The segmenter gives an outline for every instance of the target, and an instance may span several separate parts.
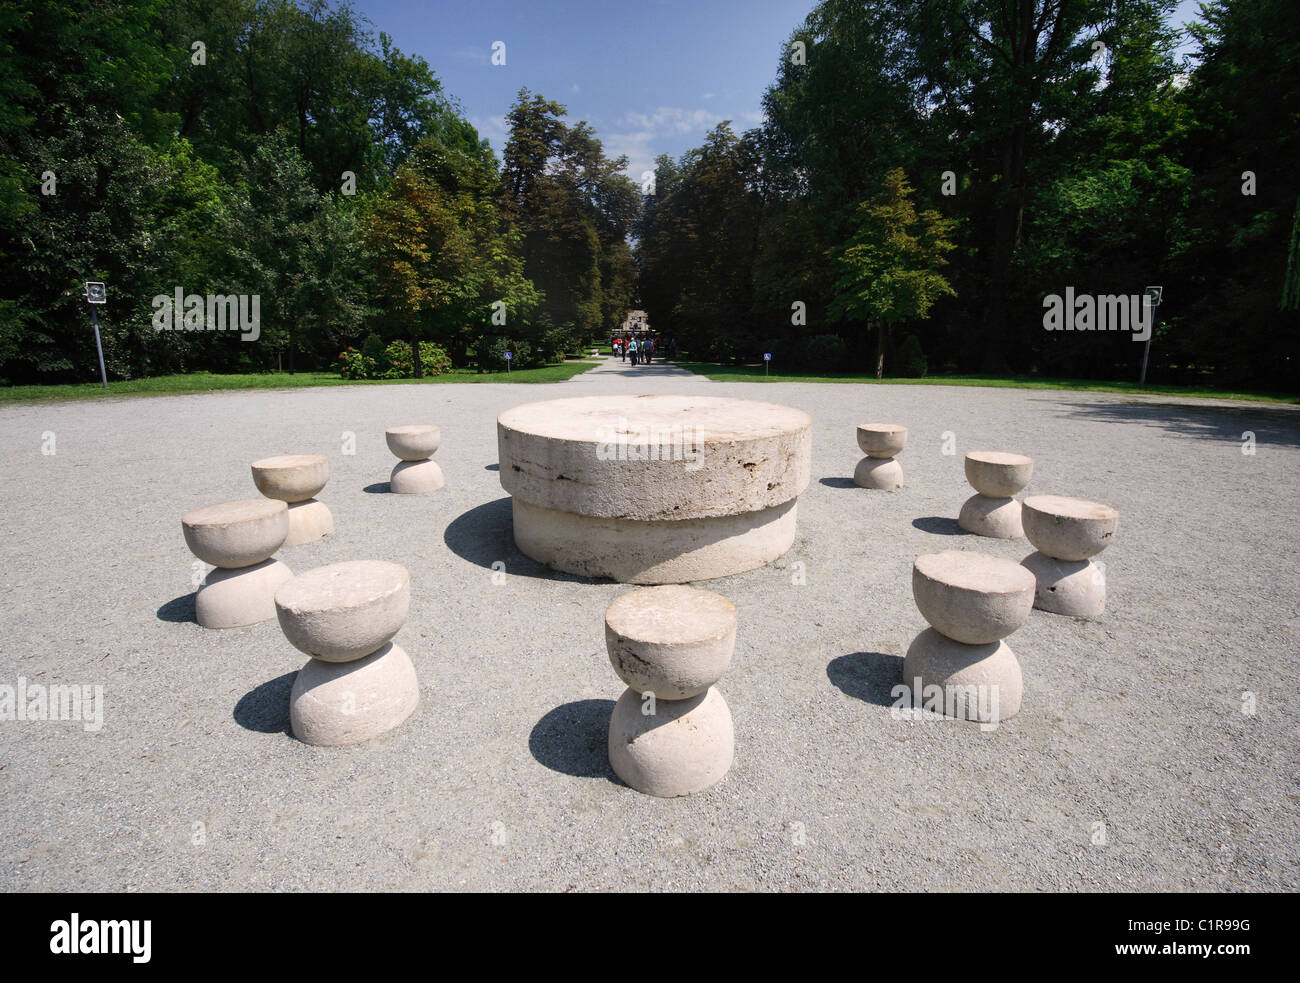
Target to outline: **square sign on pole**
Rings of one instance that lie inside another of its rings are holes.
[[[769,375],[768,374],[768,368],[772,357],[770,353],[764,353],[763,357],[765,370],[765,376]]]
[[[104,388],[108,389],[97,316],[96,305],[106,304],[106,285],[102,282],[86,281],[85,288],[87,301],[92,307],[92,317],[102,383]]]
[[[512,356],[512,352],[506,351],[504,354],[504,358],[507,363],[507,371],[510,375]]]

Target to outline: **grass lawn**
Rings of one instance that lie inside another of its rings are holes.
[[[128,381],[110,381],[107,392],[99,382],[61,385],[39,385],[0,387],[0,404],[41,400],[97,399],[126,396],[151,396],[247,389],[282,389],[318,386],[416,385],[448,383],[539,383],[562,382],[599,364],[589,360],[569,360],[564,363],[510,372],[500,371],[480,374],[473,369],[457,369],[449,373],[416,381],[411,379],[346,381],[333,372],[316,372],[249,374],[224,374],[198,373],[164,376]]]
[[[922,378],[885,378],[880,381],[869,375],[827,372],[773,372],[765,377],[762,365],[729,365],[714,363],[678,361],[677,366],[718,381],[743,382],[812,382],[970,386],[1087,391],[1138,394],[1168,395],[1300,404],[1300,395],[1243,391],[1227,391],[1196,387],[1165,386],[1089,380],[1045,378],[1025,376],[993,376],[977,375],[933,376]]]

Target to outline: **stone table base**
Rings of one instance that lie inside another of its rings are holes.
[[[609,578],[622,583],[653,585],[691,582],[716,578],[755,569],[777,559],[792,546],[796,525],[796,500],[791,500],[773,508],[724,517],[670,521],[644,521],[588,516],[537,507],[517,498],[513,499],[513,526],[516,545],[526,556],[554,569],[584,577]]]

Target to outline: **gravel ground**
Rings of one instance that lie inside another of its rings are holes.
[[[716,383],[659,365],[640,370],[615,362],[565,383],[329,388],[34,405],[0,408],[0,506],[9,532],[0,543],[0,682],[103,686],[102,728],[74,721],[0,721],[0,885],[9,890],[1031,890],[1280,891],[1300,888],[1297,665],[1300,594],[1300,411],[1275,406],[1062,392],[944,387]],[[529,400],[626,391],[703,392],[799,406],[814,418],[813,482],[800,500],[797,542],[774,566],[706,584],[738,605],[741,627],[733,667],[720,685],[735,717],[737,760],[723,782],[688,799],[655,800],[624,787],[607,767],[604,728],[621,687],[604,654],[602,612],[627,587],[549,573],[515,551],[496,466],[495,415]],[[208,632],[193,623],[193,565],[178,520],[191,507],[255,495],[247,466],[255,458],[294,451],[328,453],[333,476],[320,498],[334,511],[336,534],[280,555],[296,571],[359,557],[400,561],[412,572],[411,618],[396,640],[410,653],[421,679],[421,704],[403,727],[367,745],[313,750],[288,736],[287,694],[303,658],[272,623]],[[959,547],[1021,560],[1029,545],[964,535],[954,518],[967,495],[961,454],[973,449],[1013,449],[1036,459],[1032,492],[1100,499],[1121,510],[1119,534],[1104,559],[1111,595],[1105,618],[1092,623],[1035,612],[1011,640],[1026,677],[1023,711],[990,733],[966,722],[893,719],[890,708],[907,644],[925,626],[911,599],[910,566],[916,554]],[[438,422],[447,489],[431,497],[388,496],[385,426]],[[854,424],[869,420],[907,424],[906,488],[890,494],[853,488]],[[1256,434],[1256,454],[1242,454],[1243,431]],[[355,434],[355,454],[342,454],[345,430]]]

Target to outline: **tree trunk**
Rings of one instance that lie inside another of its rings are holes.
[[[877,339],[875,369],[875,378],[879,380],[883,378],[883,368],[885,356],[885,350],[886,336],[888,329],[888,322],[884,320],[879,320],[877,328]]]
[[[414,374],[414,378],[419,379],[423,379],[423,368],[420,355],[419,343],[417,336],[413,333],[410,340],[413,362]]]
[[[288,336],[289,370],[290,375],[295,374],[295,346],[294,342],[295,334],[295,323],[290,321]]]

